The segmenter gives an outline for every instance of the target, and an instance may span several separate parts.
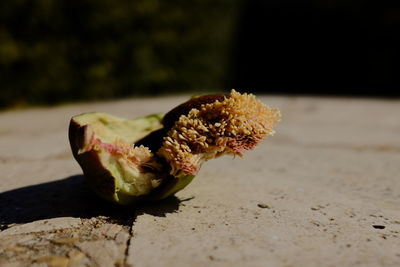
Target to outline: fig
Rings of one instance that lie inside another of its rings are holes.
[[[124,205],[130,204],[142,201],[153,201],[163,199],[174,194],[189,184],[198,172],[202,164],[208,160],[224,155],[234,155],[242,156],[245,151],[253,148],[266,137],[274,134],[274,126],[281,119],[279,110],[268,107],[258,100],[251,94],[241,94],[233,90],[228,94],[220,94],[195,97],[180,105],[165,114],[155,114],[131,120],[119,118],[109,114],[97,112],[81,114],[71,118],[69,129],[69,139],[73,155],[81,167],[88,183],[95,193],[109,201]]]

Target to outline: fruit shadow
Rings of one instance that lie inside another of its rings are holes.
[[[0,193],[0,227],[4,229],[7,225],[14,224],[28,223],[39,220],[61,217],[91,218],[99,216],[104,216],[109,222],[130,226],[135,221],[136,217],[145,214],[162,217],[169,213],[177,212],[182,201],[186,201],[173,196],[158,202],[147,204],[140,204],[132,206],[122,206],[104,201],[95,195],[88,187],[84,181],[83,175],[76,175],[59,180],[20,188]]]

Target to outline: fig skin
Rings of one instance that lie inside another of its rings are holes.
[[[117,178],[115,178],[109,170],[107,166],[104,166],[97,152],[92,150],[81,152],[85,145],[85,140],[91,139],[90,138],[91,133],[88,125],[82,125],[76,121],[75,117],[83,116],[86,114],[82,114],[72,118],[70,122],[68,136],[73,156],[81,167],[85,177],[86,182],[95,193],[102,198],[110,202],[122,205],[129,205],[142,202],[154,202],[169,197],[182,189],[191,182],[195,175],[187,175],[179,178],[166,174],[163,182],[149,193],[144,195],[134,196],[117,189]],[[163,140],[164,129],[162,128],[152,132],[148,137],[155,133],[158,133],[156,140]],[[161,124],[162,115],[156,115]],[[151,146],[152,138],[148,140]],[[143,140],[147,140],[149,138],[144,137]],[[138,147],[141,144],[135,143]],[[139,120],[148,118],[139,118]],[[149,117],[155,118],[150,115]]]
[[[214,94],[212,95],[206,95],[202,96],[194,97],[172,109],[172,110],[165,114],[164,118],[162,119],[162,123],[166,131],[168,131],[174,125],[176,121],[178,121],[180,116],[185,115],[186,115],[193,109],[199,109],[203,104],[207,104],[212,103],[216,101],[222,101],[227,98],[229,98],[229,95],[225,94]]]

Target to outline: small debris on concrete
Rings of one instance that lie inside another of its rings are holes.
[[[260,203],[256,205],[260,208],[265,208],[270,209],[271,208],[268,204],[262,203]]]

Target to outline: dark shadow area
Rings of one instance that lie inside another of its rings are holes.
[[[189,201],[195,197],[191,197],[186,199],[180,199],[175,196],[171,196],[161,201],[139,205],[136,214],[138,216],[145,214],[149,214],[153,216],[160,217],[164,217],[167,215],[166,214],[178,212],[179,210],[180,205],[184,202]]]
[[[369,96],[392,97],[400,97],[400,82],[398,71],[400,36],[400,9],[391,7],[386,1],[343,1],[339,0],[329,1],[275,1],[249,0],[244,2],[233,43],[236,47],[233,52],[232,73],[228,76],[230,80],[229,87],[235,88],[241,91],[249,91],[267,93],[320,95]]]
[[[90,218],[98,216],[106,216],[110,222],[126,225],[130,225],[137,215],[148,213],[157,216],[165,216],[166,213],[171,213],[176,212],[179,208],[181,201],[175,196],[155,203],[143,205],[129,206],[121,206],[104,201],[95,195],[88,187],[84,181],[84,175],[76,175],[64,179],[20,188],[0,193],[0,224],[4,228],[7,224],[22,223],[27,223],[38,220],[62,217]]]

